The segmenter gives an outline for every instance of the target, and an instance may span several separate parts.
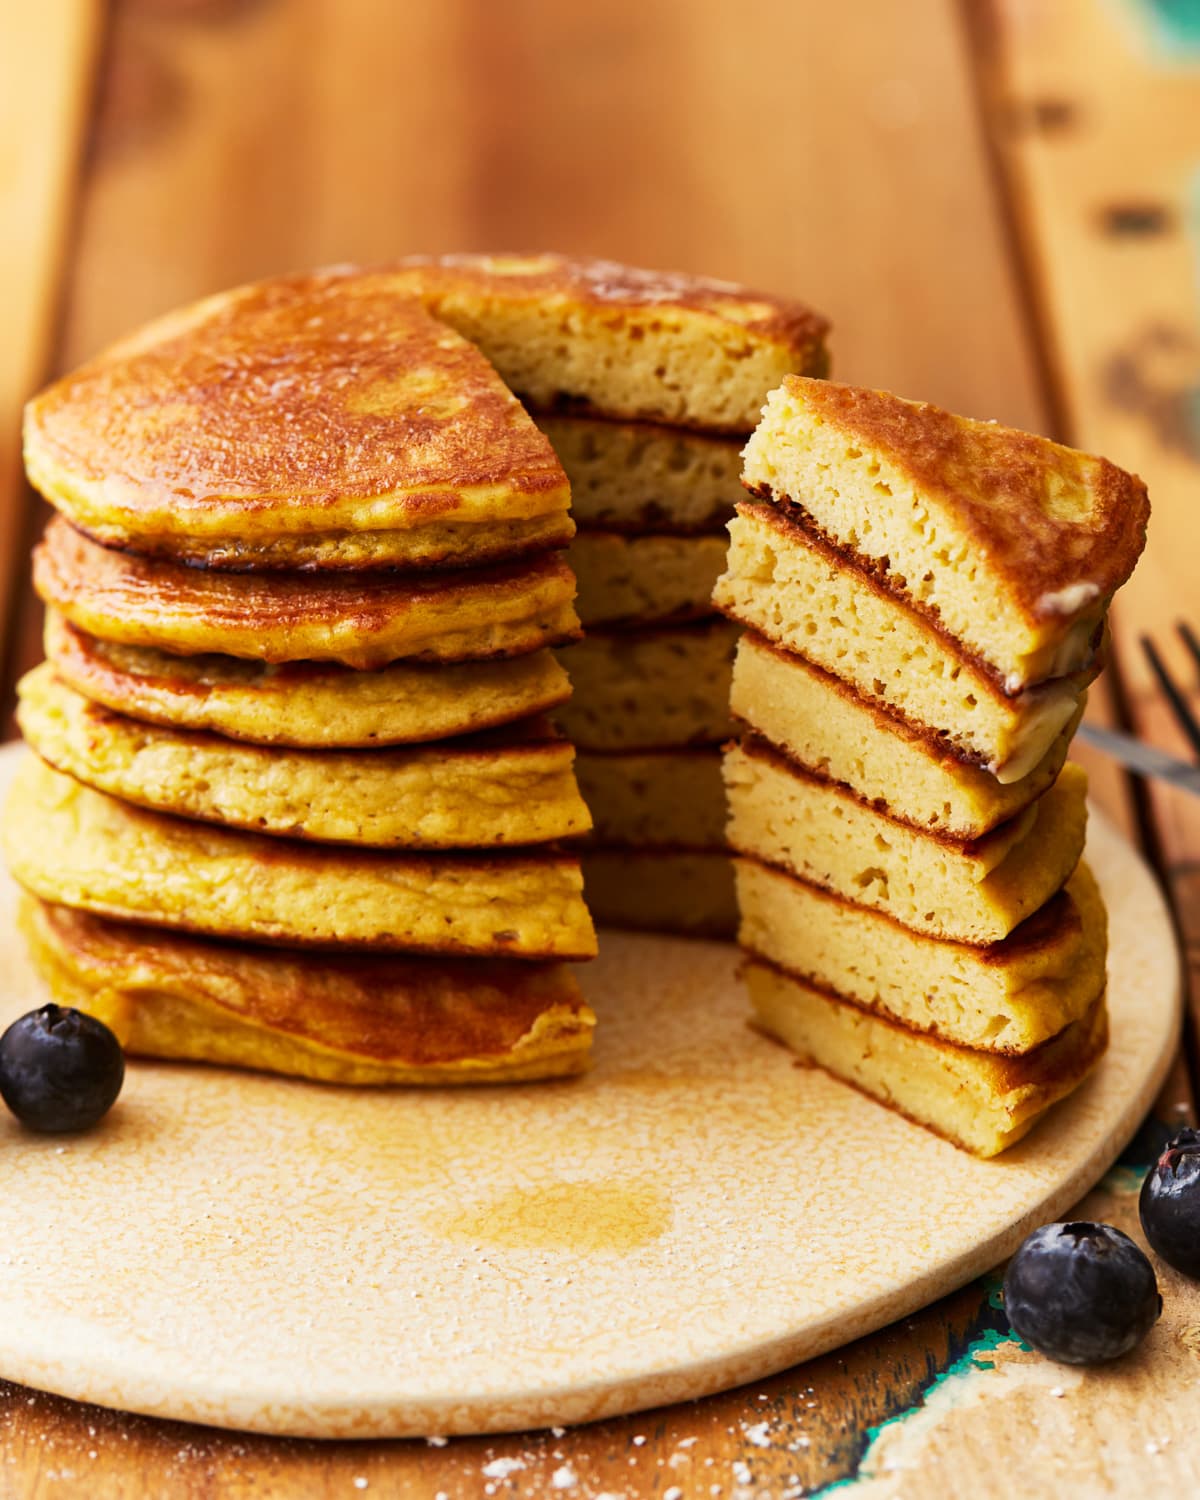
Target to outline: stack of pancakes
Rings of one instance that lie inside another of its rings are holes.
[[[719,744],[730,734],[729,690],[736,629],[715,613],[711,593],[726,559],[727,529],[740,488],[740,448],[757,421],[766,395],[788,371],[824,372],[826,322],[804,306],[720,282],[551,257],[458,257],[410,264],[410,275],[438,312],[483,349],[549,438],[569,477],[577,535],[569,552],[586,639],[561,657],[575,690],[560,719],[579,752],[575,768],[595,826],[583,857],[587,903],[599,922],[708,936],[732,936],[737,927],[733,875],[725,841]]]
[[[982,1156],[1004,1150],[1087,1074],[1106,1046],[1104,907],[1082,856],[1086,821],[1084,773],[1065,759],[1098,659],[1109,598],[1130,573],[1143,544],[1148,510],[1143,484],[1108,463],[1028,435],[880,393],[790,376],[773,395],[745,454],[744,482],[756,501],[739,505],[728,562],[715,596],[728,617],[750,628],[737,649],[731,706],[746,730],[725,761],[748,984],[760,1024],[812,1061]]]
[[[156,324],[45,391],[27,411],[29,476],[58,509],[35,556],[35,586],[48,607],[47,661],[21,683],[20,725],[36,753],[19,774],[4,829],[8,863],[32,897],[24,915],[34,954],[58,997],[104,1016],[134,1052],[232,1062],[351,1083],[553,1077],[584,1066],[594,1019],[565,963],[596,952],[577,856],[559,845],[590,827],[572,770],[573,750],[545,717],[570,691],[550,648],[577,636],[573,577],[561,551],[572,535],[567,480],[549,444],[483,356],[384,273],[293,278],[225,294]]]
[[[577,856],[562,847],[592,826],[573,775],[573,749],[547,718],[572,691],[550,648],[579,638],[573,575],[561,551],[574,535],[564,468],[525,410],[538,411],[566,454],[594,445],[606,477],[584,507],[603,532],[586,587],[609,611],[612,597],[700,600],[718,566],[709,526],[728,501],[733,445],[690,431],[740,432],[788,370],[822,368],[824,322],[806,309],[715,282],[553,257],[462,256],[280,279],[222,295],[156,323],[45,392],[28,409],[29,476],[59,511],[36,555],[35,582],[48,607],[47,662],[22,683],[21,726],[40,759],[24,770],[5,819],[8,862],[32,896],[24,916],[34,955],[58,996],[109,1018],[133,1052],[235,1063],[348,1082],[477,1080],[562,1075],[584,1065],[594,1020],[564,962],[596,951]],[[700,648],[651,656],[648,682],[622,681],[623,656],[591,678],[578,660],[583,721],[637,719],[649,692],[666,741],[719,738],[727,718],[728,628],[699,629]],[[618,578],[602,554],[634,515],[656,525],[636,577]],[[700,821],[718,828],[722,801],[709,764]],[[604,819],[627,791],[590,788]],[[703,534],[693,553],[671,558],[677,531]]]

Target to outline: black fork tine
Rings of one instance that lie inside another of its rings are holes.
[[[1153,643],[1149,637],[1143,635],[1140,639],[1141,647],[1154,674],[1171,707],[1178,724],[1187,737],[1196,757],[1200,759],[1200,725],[1189,706],[1183,693],[1172,678]],[[1187,627],[1181,624],[1178,628],[1190,651],[1194,653],[1200,666],[1200,645]]]
[[[1200,643],[1189,623],[1177,622],[1176,629],[1188,650],[1196,669],[1200,673]]]

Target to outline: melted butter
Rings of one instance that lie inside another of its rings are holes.
[[[452,1239],[481,1246],[511,1249],[539,1249],[589,1253],[601,1251],[627,1252],[653,1242],[665,1232],[673,1218],[669,1198],[650,1185],[623,1186],[602,1182],[582,1182],[513,1189],[446,1214],[434,1214],[426,1222],[431,1230]]]

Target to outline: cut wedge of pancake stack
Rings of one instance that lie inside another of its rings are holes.
[[[595,826],[583,854],[586,895],[592,914],[603,923],[712,936],[732,936],[736,926],[732,873],[723,837],[719,745],[729,732],[728,694],[735,630],[714,612],[710,592],[724,562],[727,522],[739,491],[740,445],[753,427],[767,393],[790,371],[824,373],[826,321],[802,305],[713,280],[557,256],[459,256],[408,261],[396,271],[433,312],[481,348],[549,438],[570,480],[576,536],[567,555],[578,580],[578,610],[587,638],[561,655],[574,689],[558,716],[578,752],[575,769]]]
[[[728,562],[714,596],[727,617],[745,627],[733,670],[732,709],[745,731],[725,759],[747,981],[759,1024],[803,1056],[981,1156],[1010,1146],[1088,1074],[1106,1046],[1104,906],[1082,856],[1087,779],[1065,756],[1099,659],[1108,600],[1132,570],[1143,544],[1148,511],[1144,486],[1109,463],[1025,434],[877,392],[790,376],[772,396],[746,451],[743,481],[755,500],[738,505]]]
[[[430,307],[484,351],[548,436],[570,480],[576,535],[568,554],[578,581],[578,609],[587,637],[560,656],[575,690],[559,716],[577,750],[576,771],[596,827],[582,855],[587,901],[598,922],[709,936],[732,936],[737,926],[732,871],[725,843],[719,746],[732,730],[727,701],[736,629],[717,615],[710,598],[727,550],[726,526],[740,490],[740,450],[769,392],[788,371],[824,373],[826,322],[804,306],[720,282],[554,257],[461,256],[411,263],[402,270]]]
[[[728,524],[740,486],[740,439],[683,429],[570,416],[540,420],[571,478],[577,534],[569,555],[579,582],[578,607],[587,638],[561,655],[577,691],[562,717],[578,750],[577,773],[596,826],[583,860],[589,905],[600,922],[711,937],[732,937],[736,930],[733,872],[725,842],[720,747],[731,731],[728,702],[736,630],[715,612],[712,589],[724,565]]]
[[[577,636],[573,577],[561,550],[572,534],[567,481],[550,446],[482,355],[383,274],[290,278],[228,294],[160,322],[47,390],[28,409],[29,473],[58,510],[35,556],[35,585],[48,606],[47,661],[21,684],[20,724],[36,754],[21,771],[4,823],[8,862],[32,898],[25,917],[33,952],[58,997],[102,1014],[134,1052],[244,1064],[332,1080],[364,1083],[532,1078],[577,1072],[587,1061],[593,1018],[566,963],[596,952],[574,840],[590,826],[573,774],[573,751],[546,717],[570,692],[549,648]]]

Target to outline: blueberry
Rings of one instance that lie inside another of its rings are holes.
[[[1134,1348],[1158,1319],[1162,1306],[1152,1265],[1142,1251],[1124,1233],[1106,1224],[1079,1222],[1047,1224],[1027,1237],[1010,1262],[1004,1282],[1005,1307],[1014,1331],[1034,1348],[1056,1361],[1073,1364],[1088,1364],[1114,1359]]]
[[[0,1037],[0,1097],[23,1124],[36,1131],[53,1133],[83,1130],[95,1124],[113,1104],[121,1089],[124,1076],[124,1060],[121,1046],[109,1028],[95,1018],[73,1009],[49,1004],[14,1021]]]
[[[1200,1277],[1200,1131],[1189,1128],[1183,1130],[1172,1139],[1143,1182],[1139,1203],[1142,1226],[1152,1248],[1168,1264],[1192,1277]]]

